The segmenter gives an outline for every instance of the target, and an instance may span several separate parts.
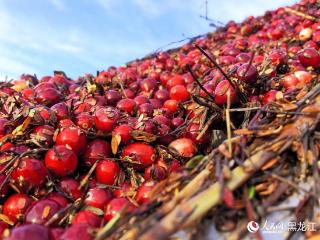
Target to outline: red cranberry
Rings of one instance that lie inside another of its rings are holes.
[[[114,185],[120,172],[120,169],[118,165],[115,161],[108,160],[104,160],[99,162],[96,168],[96,177],[97,181],[103,184],[110,185]]]
[[[55,104],[60,101],[60,94],[56,89],[52,88],[48,88],[38,91],[34,92],[36,93],[35,100],[39,103],[43,104],[44,105],[51,106]]]
[[[123,124],[114,128],[113,132],[112,133],[113,136],[118,135],[121,137],[121,142],[125,144],[127,144],[132,138],[132,127],[128,126],[130,125]]]
[[[313,77],[312,76],[309,72],[303,71],[296,71],[294,74],[294,75],[299,81],[299,83],[304,84],[302,85],[307,84],[311,82]]]
[[[84,159],[86,164],[90,166],[96,162],[96,161],[104,158],[111,157],[111,148],[109,143],[104,140],[98,139],[96,139],[88,143],[86,150],[84,154]]]
[[[217,86],[214,93],[215,97],[215,103],[219,105],[223,105],[227,103],[228,95],[227,93],[229,92],[230,96],[230,100],[231,104],[235,101],[236,97],[236,93],[234,88],[231,85],[228,80],[222,80]]]
[[[114,190],[113,192],[115,197],[117,198],[126,197],[131,197],[134,193],[134,187],[130,184],[132,183],[127,182],[123,182],[119,187],[119,188]]]
[[[183,102],[188,100],[189,98],[189,92],[188,92],[186,87],[182,85],[174,85],[170,90],[170,98],[179,102]]]
[[[26,214],[25,218],[25,222],[28,223],[44,224],[56,213],[61,209],[60,205],[56,202],[52,200],[47,199],[43,199],[33,203],[27,211]]]
[[[14,227],[9,237],[5,239],[10,240],[49,240],[49,233],[48,229],[44,226],[37,224],[25,224],[27,225],[22,225],[15,228]]]
[[[145,103],[149,103],[149,100],[146,96],[140,95],[136,97],[135,96],[134,100],[137,106],[139,106]]]
[[[148,103],[143,103],[145,104],[141,104],[139,107],[139,113],[140,115],[143,114],[149,117],[151,117],[153,114],[153,109],[154,111],[152,104]]]
[[[59,102],[61,103],[58,103],[52,106],[51,109],[56,115],[58,120],[60,120],[65,119],[69,117],[69,113],[67,105],[63,102]]]
[[[143,80],[140,85],[141,90],[147,92],[153,91],[157,85],[157,81],[156,80],[151,78],[146,78],[148,79]]]
[[[144,167],[151,165],[154,160],[155,156],[155,152],[153,147],[148,144],[144,143],[140,143],[136,142],[137,143],[132,143],[128,145],[123,148],[121,157],[123,158],[125,157],[129,157],[136,161],[140,162]]]
[[[124,99],[120,100],[117,104],[117,108],[123,111],[129,113],[127,114],[133,115],[134,111],[135,111],[136,103],[133,99]]]
[[[209,140],[209,133],[207,132],[199,139],[197,139],[197,138],[200,133],[201,129],[199,129],[200,127],[200,125],[196,123],[191,123],[186,129],[186,137],[190,138],[194,143],[199,144],[203,144],[208,142]]]
[[[174,86],[179,85],[184,85],[185,83],[185,82],[182,76],[180,75],[176,75],[174,76],[169,79],[168,80],[166,84],[167,88],[170,89]]]
[[[244,63],[246,64],[242,64],[237,70],[237,75],[238,79],[244,82],[249,83],[253,83],[255,82],[258,75],[258,71],[257,71],[256,67],[251,64],[249,66],[249,63]]]
[[[115,108],[109,107],[105,108],[101,108],[96,111],[94,118],[95,125],[98,130],[102,131],[111,132],[115,125],[118,120],[119,120],[120,116],[118,112]]]
[[[19,187],[23,190],[27,190],[34,187],[38,187],[42,186],[45,182],[46,180],[47,172],[43,162],[32,158],[27,157],[22,159],[21,159],[18,167],[12,172],[11,177],[12,181],[19,184]]]
[[[125,198],[113,198],[108,204],[105,211],[104,219],[107,221],[109,221],[118,213],[125,207],[126,207],[126,212],[128,213],[132,212],[135,208],[135,207],[130,201]]]
[[[316,50],[312,48],[306,48],[308,49],[304,49],[298,53],[298,58],[302,65],[306,67],[310,67],[308,66],[314,67],[318,67],[320,64],[320,55],[317,50]]]
[[[49,230],[50,240],[60,240],[61,238],[61,237],[65,231],[65,229],[61,228],[50,228]]]
[[[114,90],[108,90],[105,94],[108,105],[113,106],[114,106],[118,103],[117,102],[121,100],[121,95],[118,91]]]
[[[35,137],[38,142],[42,142],[45,143],[46,146],[51,146],[53,143],[53,136],[55,131],[53,127],[48,125],[40,125],[42,126],[37,126],[33,131]]]
[[[65,145],[70,147],[75,153],[79,155],[83,152],[85,148],[87,143],[85,134],[78,128],[74,127],[70,127],[62,130],[58,135],[56,139],[56,144],[59,145]]]
[[[151,194],[154,188],[155,188],[156,182],[154,181],[146,181],[148,182],[144,182],[142,185],[141,184],[137,190],[136,197],[135,195],[136,201],[140,204],[142,204],[150,202],[151,198]]]
[[[152,165],[147,168],[146,168],[144,176],[145,180],[162,180],[166,178],[167,176],[167,172],[166,168],[162,166],[157,163],[157,164]]]
[[[106,189],[95,187],[96,188],[92,188],[88,191],[86,199],[85,198],[84,202],[86,205],[101,209],[103,210],[108,203],[109,203],[112,198],[112,195],[110,191]]]
[[[72,225],[78,224],[80,223],[84,223],[89,225],[92,227],[98,228],[100,226],[101,222],[101,220],[97,215],[90,211],[86,210],[82,210],[77,213],[72,220]]]
[[[3,208],[3,214],[7,216],[11,221],[15,222],[20,219],[32,202],[32,198],[27,195],[22,193],[12,194],[4,203]]]
[[[184,119],[180,117],[175,117],[177,118],[173,118],[171,122],[172,122],[172,126],[175,128],[177,128],[182,125],[185,121]]]
[[[93,230],[91,226],[87,224],[83,223],[78,223],[80,224],[74,224],[69,227],[62,235],[60,239],[61,240],[93,240],[92,232]]]
[[[155,96],[154,97],[159,100],[163,102],[169,99],[169,92],[165,89],[160,89],[155,92]]]
[[[53,200],[53,201],[57,202],[60,206],[61,207],[63,208],[67,206],[68,204],[68,202],[66,198],[60,194],[55,192],[50,193],[47,197],[47,199]]]
[[[268,103],[276,100],[276,94],[279,92],[275,90],[270,90],[269,92],[265,93],[263,99],[263,103],[266,104]]]
[[[163,107],[167,109],[171,112],[173,113],[177,112],[178,108],[178,102],[177,100],[169,99],[170,100],[166,100],[163,105]]]
[[[64,177],[68,175],[73,173],[77,167],[78,163],[78,159],[77,157],[71,149],[63,145],[57,145],[59,146],[55,146],[46,153],[45,160],[45,164],[48,170],[54,174],[55,175],[60,177]]]
[[[83,112],[85,113],[81,113],[76,117],[76,121],[75,121],[78,127],[82,128],[80,129],[89,130],[93,125],[93,118],[89,113]]]
[[[286,89],[291,89],[296,87],[299,82],[298,78],[296,78],[293,74],[289,74],[291,75],[288,75],[281,79],[281,85]]]
[[[75,200],[81,197],[82,193],[82,192],[79,188],[79,183],[75,180],[71,178],[64,178],[59,182],[59,186],[61,190],[74,200]]]
[[[179,138],[173,141],[169,144],[169,148],[173,149],[176,152],[180,155],[184,157],[188,157],[190,158],[194,156],[196,154],[197,150],[196,146],[192,140],[188,138]]]

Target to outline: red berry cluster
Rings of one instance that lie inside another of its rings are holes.
[[[150,203],[153,190],[158,182],[166,178],[174,171],[187,171],[182,165],[198,153],[206,153],[213,148],[211,133],[213,129],[224,130],[223,108],[240,106],[244,107],[248,102],[261,106],[280,99],[290,98],[290,93],[316,81],[320,65],[320,24],[311,18],[304,18],[283,8],[279,8],[260,17],[248,17],[241,25],[231,21],[224,27],[184,45],[173,51],[157,53],[152,57],[134,61],[122,67],[110,67],[94,76],[89,74],[72,81],[62,72],[55,72],[54,76],[46,76],[39,79],[30,75],[22,75],[18,80],[0,83],[0,190],[2,206],[2,217],[0,221],[0,235],[10,240],[41,239],[93,239],[92,230],[99,228],[124,211],[128,214],[135,212],[139,206]],[[312,0],[304,0],[290,9],[316,18],[320,17],[319,3]]]

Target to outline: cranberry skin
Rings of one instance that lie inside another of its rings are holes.
[[[154,164],[156,165],[152,165],[147,168],[146,169],[144,175],[145,180],[162,180],[166,178],[168,174],[166,168],[163,167],[158,164]]]
[[[272,50],[268,56],[269,61],[270,60],[273,65],[277,65],[284,64],[286,60],[286,54],[283,50],[277,49],[273,50]]]
[[[196,154],[197,150],[196,146],[193,141],[189,138],[179,138],[173,141],[169,144],[169,148],[173,149],[176,152],[181,156],[190,158],[194,156]]]
[[[53,88],[47,88],[40,91],[36,91],[35,94],[36,92],[35,100],[39,103],[47,106],[51,106],[59,102],[60,100],[60,95],[59,91]]]
[[[52,106],[51,109],[56,115],[58,120],[60,120],[65,119],[69,117],[69,113],[67,105],[63,102],[59,102],[61,103],[58,103]]]
[[[66,198],[60,194],[55,192],[50,193],[47,197],[47,199],[52,200],[56,202],[60,205],[60,207],[64,208],[65,207],[68,205],[68,202]]]
[[[126,124],[122,124],[114,128],[113,133],[112,131],[112,136],[119,135],[121,138],[121,142],[125,144],[127,144],[132,138],[132,127]]]
[[[21,215],[25,213],[25,212],[32,202],[32,198],[27,195],[22,193],[12,194],[4,203],[3,208],[3,214],[7,216],[11,221],[16,222],[21,216]]]
[[[141,106],[140,105],[145,103],[149,103],[149,100],[146,96],[140,95],[136,97],[135,96],[134,100],[137,106]]]
[[[65,229],[61,228],[50,228],[49,230],[50,240],[60,240],[61,238],[61,237],[65,231]]]
[[[38,126],[34,128],[33,132],[36,138],[39,142],[42,142],[46,144],[46,146],[51,146],[53,143],[53,137],[55,130],[52,126],[46,125],[41,125],[43,126]]]
[[[242,64],[237,70],[237,75],[238,79],[246,83],[252,83],[256,82],[257,76],[258,76],[258,72],[256,68],[256,67],[251,64],[249,66],[249,63],[244,63],[246,64]]]
[[[299,83],[303,84],[307,84],[311,82],[313,77],[312,77],[311,73],[304,71],[296,71],[294,74],[294,75],[299,81]]]
[[[62,235],[60,239],[61,240],[93,240],[93,236],[91,234],[93,230],[91,226],[87,224],[83,223],[78,223],[80,224],[74,224],[72,225],[68,228],[66,230]]]
[[[289,89],[295,88],[298,84],[299,83],[299,79],[297,78],[292,74],[286,76],[281,79],[281,84],[284,88],[288,90]]]
[[[136,95],[134,91],[130,89],[124,89],[123,91],[123,95],[127,98],[129,99],[133,99]]]
[[[154,109],[158,109],[162,107],[162,102],[160,100],[156,99],[150,99],[150,103],[151,103]]]
[[[85,198],[84,202],[86,205],[101,209],[102,210],[104,210],[105,206],[111,201],[112,197],[112,193],[107,189],[106,189],[95,187],[96,188],[92,188],[88,191],[86,199]]]
[[[140,143],[136,142],[138,143],[132,143],[128,145],[123,148],[121,157],[123,158],[126,157],[132,157],[134,161],[135,160],[139,162],[145,167],[150,166],[154,160],[155,156],[155,152],[153,147],[148,144],[144,143]]]
[[[78,128],[74,127],[70,127],[62,130],[58,135],[56,139],[56,145],[63,145],[68,146],[78,155],[80,155],[84,150],[87,144],[86,137],[84,133]]]
[[[6,238],[6,240],[49,240],[49,232],[47,227],[37,224],[26,224],[28,225],[23,225],[13,228],[12,233],[11,231],[10,237]]]
[[[9,229],[9,228],[8,224],[2,221],[0,223],[0,238],[2,238],[5,230],[8,229]]]
[[[163,102],[169,99],[169,92],[165,89],[160,89],[156,91],[154,97],[162,102]]]
[[[63,178],[59,183],[59,185],[60,189],[74,200],[75,200],[81,197],[83,191],[79,190],[79,182],[71,178]]]
[[[105,94],[108,105],[113,106],[114,106],[118,103],[117,102],[121,100],[121,95],[118,91],[114,90],[108,90]]]
[[[197,144],[201,144],[208,143],[210,138],[209,133],[207,132],[199,139],[197,139],[198,136],[200,132],[200,125],[196,123],[192,123],[187,127],[186,132],[186,137],[190,138],[193,142]]]
[[[143,103],[145,104],[141,104],[139,107],[139,113],[140,115],[143,114],[149,117],[151,117],[153,114],[153,105],[150,103]]]
[[[140,185],[138,189],[135,197],[136,201],[140,204],[144,204],[150,202],[151,198],[151,194],[154,188],[155,188],[156,182],[151,180],[151,181],[144,182],[142,185]]]
[[[104,160],[99,162],[96,168],[96,178],[98,182],[103,184],[110,185],[114,185],[120,172],[120,169],[118,165],[115,161],[108,160]]]
[[[85,113],[81,113],[76,117],[76,121],[75,121],[77,126],[84,130],[86,130],[90,129],[93,125],[93,118],[89,113],[83,112]]]
[[[133,99],[124,99],[120,100],[117,104],[117,108],[131,115],[133,115],[134,111],[135,111],[136,103]]]
[[[228,95],[227,93],[229,92],[230,96],[230,103],[232,104],[236,99],[236,92],[234,88],[231,85],[228,80],[222,80],[217,86],[214,93],[215,97],[215,103],[221,106],[227,103]]]
[[[82,210],[77,213],[72,220],[72,225],[78,224],[80,223],[84,223],[89,225],[92,227],[98,228],[100,226],[101,222],[101,220],[97,215],[90,211],[86,210]]]
[[[156,80],[151,78],[148,78],[144,80],[140,83],[140,87],[141,91],[149,92],[153,91],[156,87],[157,86],[157,82]]]
[[[116,123],[119,119],[120,117],[119,113],[115,108],[111,107],[106,107],[108,108],[102,108],[98,109],[95,113],[94,119],[95,125],[98,130],[107,132],[111,132],[114,127]]]
[[[104,218],[107,221],[109,221],[118,213],[125,207],[126,207],[126,213],[129,213],[136,209],[135,208],[135,207],[128,199],[124,198],[113,198],[109,203],[106,208]]]
[[[153,118],[159,125],[163,124],[166,125],[171,126],[171,120],[168,118],[162,115],[157,115]]]
[[[25,222],[28,223],[45,224],[53,215],[59,211],[61,207],[58,203],[52,200],[47,199],[44,199],[37,201],[32,204],[27,211],[25,217]]]
[[[95,139],[89,143],[84,154],[84,159],[85,163],[89,166],[92,166],[97,160],[105,158],[111,157],[111,147],[109,143],[104,140],[99,139]]]
[[[245,63],[249,62],[251,58],[249,54],[247,53],[239,53],[236,57],[236,62],[241,63]]]
[[[267,104],[268,103],[276,100],[276,95],[278,91],[274,90],[272,90],[268,91],[268,92],[264,94],[263,101],[264,104]]]
[[[163,105],[163,108],[168,109],[170,112],[175,113],[177,112],[178,108],[178,102],[177,100],[169,99],[170,100],[166,100]]]
[[[180,75],[176,75],[172,77],[167,81],[166,85],[168,89],[172,89],[171,88],[177,85],[184,85],[185,83],[185,82],[182,76]]]
[[[20,184],[18,185],[24,190],[28,190],[34,187],[38,187],[42,186],[45,182],[46,180],[47,172],[45,167],[42,161],[41,161],[27,157],[20,160],[19,166],[13,171],[11,175],[12,179],[11,180]]]
[[[170,90],[170,99],[176,100],[176,101],[180,102],[184,102],[188,100],[189,98],[189,93],[187,89],[184,85],[175,85],[177,86],[173,86]]]
[[[310,67],[308,66],[314,67],[318,67],[320,64],[320,55],[317,50],[316,50],[312,48],[306,48],[308,49],[304,49],[298,53],[298,58],[302,65],[306,67]]]
[[[171,122],[172,122],[172,126],[175,128],[176,128],[182,125],[185,121],[184,119],[180,117],[175,117],[177,118],[173,118]]]
[[[54,148],[47,151],[45,158],[45,164],[48,170],[58,177],[64,177],[68,175],[73,173],[77,167],[78,163],[78,159],[74,152],[65,146],[63,145],[57,145],[59,146],[54,146]]]
[[[116,198],[126,197],[130,197],[134,194],[135,190],[133,186],[132,186],[130,182],[125,182],[121,184],[118,189],[115,189],[113,193]]]

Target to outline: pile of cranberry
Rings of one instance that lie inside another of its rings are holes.
[[[320,63],[319,45],[320,39],[320,5],[313,0],[305,0],[291,7],[294,13],[282,8],[268,12],[262,17],[248,17],[241,25],[230,21],[225,27],[185,45],[175,51],[161,52],[150,58],[134,61],[122,67],[111,67],[95,76],[88,75],[72,81],[62,72],[55,72],[54,76],[45,76],[39,80],[34,76],[22,74],[21,79],[0,83],[0,172],[1,213],[0,218],[0,239],[23,240],[94,239],[94,233],[119,213],[131,213],[141,206],[150,202],[150,194],[157,183],[175,171],[186,171],[183,167],[186,161],[198,154],[205,154],[211,147],[211,130],[221,127],[221,123],[214,121],[206,127],[206,122],[214,113],[214,108],[208,108],[210,104],[224,109],[228,100],[232,107],[245,106],[249,103],[260,106],[281,98],[290,97],[290,93],[308,86],[317,80]],[[201,50],[216,60],[221,69],[217,68]]]

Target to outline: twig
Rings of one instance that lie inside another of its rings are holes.
[[[294,15],[296,15],[309,20],[319,22],[320,20],[320,19],[319,19],[315,17],[304,13],[290,8],[286,7],[284,8],[285,12],[290,13]]]
[[[232,157],[232,144],[230,140],[231,138],[231,131],[230,120],[231,122],[230,117],[230,111],[229,113],[230,106],[230,93],[231,92],[227,91],[227,101],[226,116],[226,120],[227,134],[228,144],[229,156]]]

